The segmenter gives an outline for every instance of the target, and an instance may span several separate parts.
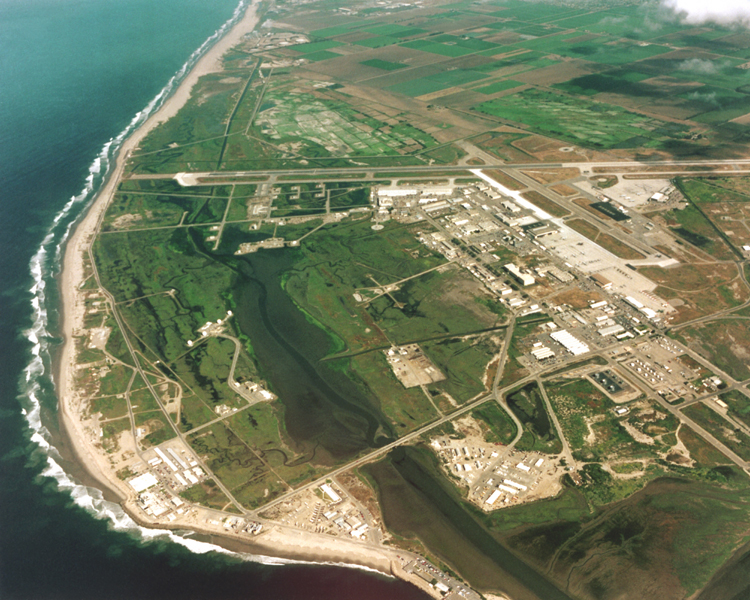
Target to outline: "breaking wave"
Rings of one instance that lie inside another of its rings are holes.
[[[86,211],[109,174],[116,155],[125,139],[157,111],[206,51],[241,18],[247,5],[247,0],[241,0],[230,19],[225,23],[196,50],[151,102],[139,112],[119,135],[107,142],[90,166],[82,191],[70,199],[55,217],[40,246],[29,263],[33,284],[29,291],[31,295],[32,326],[23,333],[31,344],[31,356],[20,383],[20,399],[23,413],[32,432],[31,439],[42,453],[45,465],[40,475],[56,481],[58,489],[69,494],[74,503],[96,518],[106,520],[112,529],[130,534],[144,543],[154,540],[169,540],[197,554],[216,552],[267,565],[314,564],[351,567],[367,571],[380,572],[364,566],[327,562],[315,563],[232,552],[220,546],[190,538],[191,533],[141,527],[117,504],[106,500],[99,489],[80,484],[61,467],[61,456],[52,443],[50,434],[41,419],[42,398],[51,397],[56,390],[51,374],[53,348],[61,342],[54,333],[58,328],[59,317],[55,299],[49,299],[48,286],[54,286],[54,277],[60,271],[65,244],[74,226]]]

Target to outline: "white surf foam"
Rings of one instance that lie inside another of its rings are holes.
[[[118,504],[106,500],[99,489],[82,485],[62,468],[59,452],[52,444],[49,432],[42,422],[40,398],[47,388],[54,385],[50,372],[51,359],[50,351],[55,339],[51,332],[46,291],[47,285],[59,271],[64,247],[72,229],[109,173],[114,157],[124,140],[150,117],[160,107],[197,61],[243,14],[248,1],[241,0],[231,18],[200,46],[150,103],[138,113],[120,134],[106,143],[91,165],[82,191],[70,199],[56,216],[39,248],[30,261],[30,270],[33,281],[31,291],[32,325],[24,334],[31,344],[31,358],[25,369],[21,389],[21,410],[32,432],[31,439],[45,456],[46,465],[40,475],[55,480],[59,489],[69,493],[75,504],[96,518],[106,520],[113,530],[127,532],[142,541],[169,540],[197,554],[217,552],[268,565],[313,564],[344,566],[375,572],[379,571],[364,566],[327,562],[310,562],[233,552],[218,545],[191,539],[192,532],[178,532],[140,527]]]

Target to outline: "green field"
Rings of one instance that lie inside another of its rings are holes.
[[[372,59],[359,63],[365,66],[369,66],[383,70],[389,71],[401,69],[406,67],[406,65],[400,63],[396,63],[379,59]]]
[[[513,440],[517,430],[515,424],[505,410],[492,401],[484,404],[480,407],[472,411],[471,415],[481,423],[483,427],[485,440],[490,443],[507,444]]]
[[[506,399],[509,406],[524,426],[524,433],[516,447],[522,450],[529,451],[533,450],[550,453],[558,453],[562,450],[562,446],[548,413],[538,387],[534,382],[508,395]]]
[[[750,460],[750,437],[740,430],[735,428],[719,414],[704,404],[694,404],[683,409],[684,414],[693,420],[739,456],[744,460]]]
[[[483,87],[476,88],[474,91],[489,95],[515,88],[525,84],[511,80],[502,80]]]
[[[720,399],[729,405],[729,413],[731,416],[749,426],[750,426],[750,398],[738,390],[730,390],[732,391],[720,395]]]
[[[474,107],[477,111],[503,119],[523,123],[533,131],[587,147],[604,148],[633,148],[644,145],[658,147],[665,138],[654,131],[662,125],[660,121],[630,112],[617,106],[591,102],[554,93],[531,89],[496,100],[486,102]]]
[[[457,261],[450,263],[423,240],[443,223],[397,212],[374,229],[373,189],[383,180],[446,183],[479,163],[469,144],[511,163],[559,162],[561,146],[578,145],[575,160],[632,160],[741,157],[747,155],[748,125],[743,121],[750,89],[750,38],[737,28],[672,20],[654,3],[457,2],[429,7],[372,3],[343,8],[327,0],[304,5],[275,4],[259,36],[249,36],[224,59],[224,71],[201,78],[179,115],[151,131],[130,156],[125,174],[159,174],[160,179],[124,179],[107,209],[92,251],[102,283],[115,302],[85,316],[85,327],[112,326],[106,354],[89,346],[84,332],[75,339],[82,361],[94,363],[76,375],[92,415],[101,413],[102,448],[112,456],[120,434],[135,426],[146,430],[136,441],[139,452],[182,434],[211,472],[209,479],[181,494],[186,500],[237,513],[235,503],[252,510],[427,425],[488,393],[508,328],[513,332],[500,385],[504,390],[530,373],[522,363],[548,316],[518,317]],[[490,398],[470,411],[490,444],[508,445],[517,433],[506,406],[524,425],[516,450],[558,454],[569,443],[580,479],[565,473],[557,496],[488,513],[464,501],[467,493],[445,479],[430,449],[402,445],[362,469],[375,488],[392,545],[422,552],[482,591],[549,599],[686,598],[697,592],[747,540],[747,476],[665,409],[644,397],[630,402],[628,415],[616,416],[614,403],[585,378],[564,375],[581,364],[561,366],[506,394],[502,403]],[[689,205],[661,214],[684,249],[706,260],[670,268],[644,267],[662,297],[682,299],[678,316],[686,321],[709,311],[740,306],[746,300],[739,224],[750,190],[742,178],[678,180]],[[738,381],[749,379],[747,328],[741,318],[726,318],[680,330],[691,347]],[[412,342],[418,345],[447,379],[407,389],[392,372],[383,350]],[[748,461],[748,437],[707,405],[695,404],[683,412]],[[750,397],[736,390],[721,394],[732,418],[750,426]],[[276,399],[250,405],[247,392],[228,381],[231,367],[236,381],[262,384]],[[309,42],[292,46],[263,42],[277,34],[306,36]],[[171,178],[180,172],[202,173],[200,185],[184,187]],[[300,242],[273,249],[239,247],[273,238]],[[198,328],[222,318],[224,332],[203,337]],[[449,422],[418,437],[458,434]],[[355,168],[331,182],[321,167]],[[502,261],[517,260],[512,248],[496,250]],[[526,299],[545,303],[544,292],[532,289]],[[546,391],[562,432],[550,416],[542,391]],[[680,460],[679,438],[695,462]],[[136,358],[158,398],[134,368]],[[603,205],[597,207],[614,219],[628,221]]]
[[[448,379],[432,386],[437,389],[447,393],[461,404],[486,390],[483,379],[488,364],[500,350],[501,331],[498,337],[493,336],[467,340],[454,338],[424,345],[424,350]]]

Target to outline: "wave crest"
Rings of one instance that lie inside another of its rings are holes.
[[[31,344],[29,362],[24,369],[20,387],[21,410],[32,432],[31,439],[43,454],[46,462],[41,475],[56,482],[58,489],[69,494],[74,503],[96,518],[106,520],[112,529],[130,534],[145,543],[156,540],[167,540],[180,545],[197,554],[216,552],[267,565],[320,564],[352,567],[367,571],[379,572],[365,566],[326,562],[315,563],[243,553],[232,552],[220,546],[190,538],[191,533],[141,527],[117,504],[106,500],[99,489],[80,484],[60,466],[61,458],[41,417],[41,398],[56,387],[51,375],[51,352],[56,339],[53,334],[55,327],[49,320],[56,307],[48,305],[47,287],[54,284],[53,278],[60,270],[63,251],[72,229],[89,206],[109,174],[116,155],[125,139],[157,111],[208,49],[241,18],[247,5],[247,0],[241,0],[230,19],[202,44],[144,109],[138,112],[124,130],[105,144],[90,166],[83,188],[79,194],[70,198],[54,219],[40,246],[30,261],[30,271],[33,283],[29,291],[31,295],[32,325],[23,333]]]

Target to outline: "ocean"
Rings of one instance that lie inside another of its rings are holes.
[[[60,345],[58,301],[55,278],[69,230],[99,188],[121,140],[155,108],[197,56],[239,14],[236,0],[0,0],[0,341],[0,600],[173,598],[260,599],[417,599],[426,597],[411,585],[362,570],[325,565],[302,565],[234,555],[194,537],[142,530],[94,487],[87,487],[81,471],[66,458],[64,438],[57,429],[55,388],[50,376],[56,348]]]

